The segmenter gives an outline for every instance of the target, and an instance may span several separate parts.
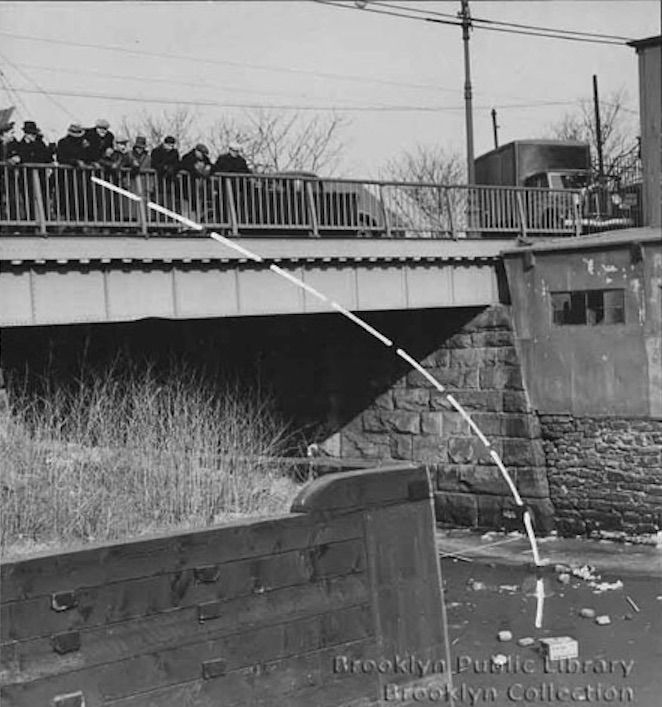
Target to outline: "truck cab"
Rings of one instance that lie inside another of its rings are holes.
[[[589,175],[587,171],[583,170],[577,170],[575,171],[549,171],[537,173],[526,178],[524,182],[523,186],[533,188],[560,189],[570,189],[574,190],[587,188],[589,180]]]

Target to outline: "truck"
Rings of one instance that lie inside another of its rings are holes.
[[[633,210],[627,199],[637,195],[621,195],[621,190],[605,180],[600,183],[592,178],[590,145],[586,142],[565,140],[527,139],[513,141],[479,156],[475,161],[475,181],[477,185],[524,187],[533,190],[526,195],[525,209],[530,231],[541,235],[559,233],[600,231],[633,226]],[[563,190],[571,190],[580,197],[569,198],[570,194],[564,195]]]
[[[563,189],[579,189],[587,186],[590,178],[590,148],[587,142],[533,139],[514,141],[497,148],[478,157],[475,161],[475,180],[478,185],[518,186],[536,188]]]

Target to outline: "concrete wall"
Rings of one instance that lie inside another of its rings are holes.
[[[559,246],[545,251],[532,248],[528,255],[509,253],[505,259],[513,306],[514,322],[526,383],[534,410],[545,413],[571,413],[578,415],[662,416],[662,248],[659,231],[643,228],[640,234],[633,230],[619,243],[616,234],[605,234],[603,245],[598,237],[584,247],[585,241],[569,241],[567,250]],[[624,288],[625,323],[594,326],[582,325],[559,326],[552,322],[550,293],[554,291]]]
[[[662,528],[662,420],[583,417],[579,419],[569,415],[542,415],[541,422],[551,495],[554,500],[558,531],[564,535],[587,534],[604,531],[632,534],[653,533]]]
[[[0,675],[3,705],[21,706],[95,707],[102,704],[148,707],[279,705],[308,707],[376,704],[387,684],[412,682],[412,674],[397,674],[384,663],[396,656],[447,661],[441,612],[441,579],[436,550],[428,477],[423,469],[404,464],[386,469],[329,475],[306,486],[294,502],[291,514],[260,521],[234,523],[203,530],[2,564],[2,663]],[[344,670],[354,659],[366,669]],[[381,674],[370,661],[387,666]],[[436,673],[437,685],[446,678]]]

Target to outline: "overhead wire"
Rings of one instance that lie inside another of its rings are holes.
[[[0,80],[2,83],[3,87],[9,98],[16,106],[20,106],[22,110],[16,110],[16,114],[23,113],[25,118],[29,112],[25,103],[20,96],[15,90],[5,73],[0,68]]]
[[[413,83],[348,74],[325,72],[309,69],[258,64],[228,60],[205,58],[189,55],[150,51],[110,45],[96,44],[42,37],[11,32],[0,30],[0,36],[7,36],[17,40],[34,41],[66,46],[109,51],[173,60],[189,61],[202,64],[234,66],[240,68],[264,71],[310,75],[320,78],[365,83],[365,82],[398,87],[425,89],[431,89],[447,92],[456,92],[455,88],[441,87],[435,84]]]
[[[516,23],[477,17],[471,15],[471,23],[476,22],[492,24],[508,27],[533,30],[538,30],[560,34],[564,34],[582,36],[605,39],[612,39],[626,41],[632,41],[632,38],[619,35],[612,35],[600,33],[541,26]],[[371,4],[374,5],[400,9],[423,14],[451,18],[459,17],[450,13],[446,13],[428,9],[425,10],[411,6],[404,6],[377,0],[371,0]]]
[[[464,110],[463,105],[451,106],[353,105],[342,105],[338,104],[328,105],[278,104],[233,102],[205,99],[184,99],[180,98],[135,96],[77,91],[57,90],[52,90],[50,94],[71,97],[112,100],[134,102],[157,103],[173,105],[214,106],[229,108],[261,108],[291,110],[313,110],[322,111],[327,110],[344,111],[387,112],[433,112],[456,111]],[[552,105],[573,105],[576,101],[561,100],[559,101],[539,101],[531,103],[499,104],[499,108],[534,108]],[[24,93],[41,93],[41,91],[25,88],[15,89]],[[478,105],[477,108],[484,109],[491,107],[486,105]]]
[[[446,13],[435,13],[415,8],[407,7],[405,11],[422,13],[426,16],[421,16],[414,14],[406,14],[367,6],[360,7],[331,0],[311,0],[319,4],[360,12],[368,12],[381,15],[392,16],[413,20],[438,24],[462,26],[462,22],[442,19],[431,15],[447,16]],[[481,19],[471,18],[472,28],[477,29],[529,36],[535,36],[581,42],[620,46],[625,45],[626,41],[616,41],[609,39],[600,39],[587,36],[575,36],[558,32],[554,30],[544,31],[535,31],[490,25],[494,24],[498,21],[484,20],[489,26],[473,26],[474,21],[481,22]],[[395,6],[382,3],[373,3],[387,7],[395,7]]]
[[[0,56],[5,62],[11,66],[20,74],[35,86],[38,92],[45,96],[45,97],[71,119],[75,121],[75,117],[71,112],[39,85],[39,83],[33,79],[25,72],[2,53],[0,51]]]

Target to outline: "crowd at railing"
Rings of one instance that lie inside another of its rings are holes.
[[[145,137],[137,136],[131,146],[127,137],[112,135],[107,121],[100,119],[88,130],[75,123],[56,145],[46,145],[35,122],[25,121],[21,141],[13,137],[12,125],[1,127],[2,151],[0,162],[0,230],[5,233],[28,232],[48,233],[81,229],[90,234],[94,229],[151,232],[175,232],[183,230],[178,222],[92,182],[92,174],[210,227],[224,230],[231,235],[287,235],[442,238],[447,237],[517,235],[575,235],[580,233],[584,195],[578,190],[531,189],[527,188],[321,179],[310,174],[253,175],[236,142],[212,163],[208,148],[200,143],[181,157],[174,137],[169,136],[149,151]]]

